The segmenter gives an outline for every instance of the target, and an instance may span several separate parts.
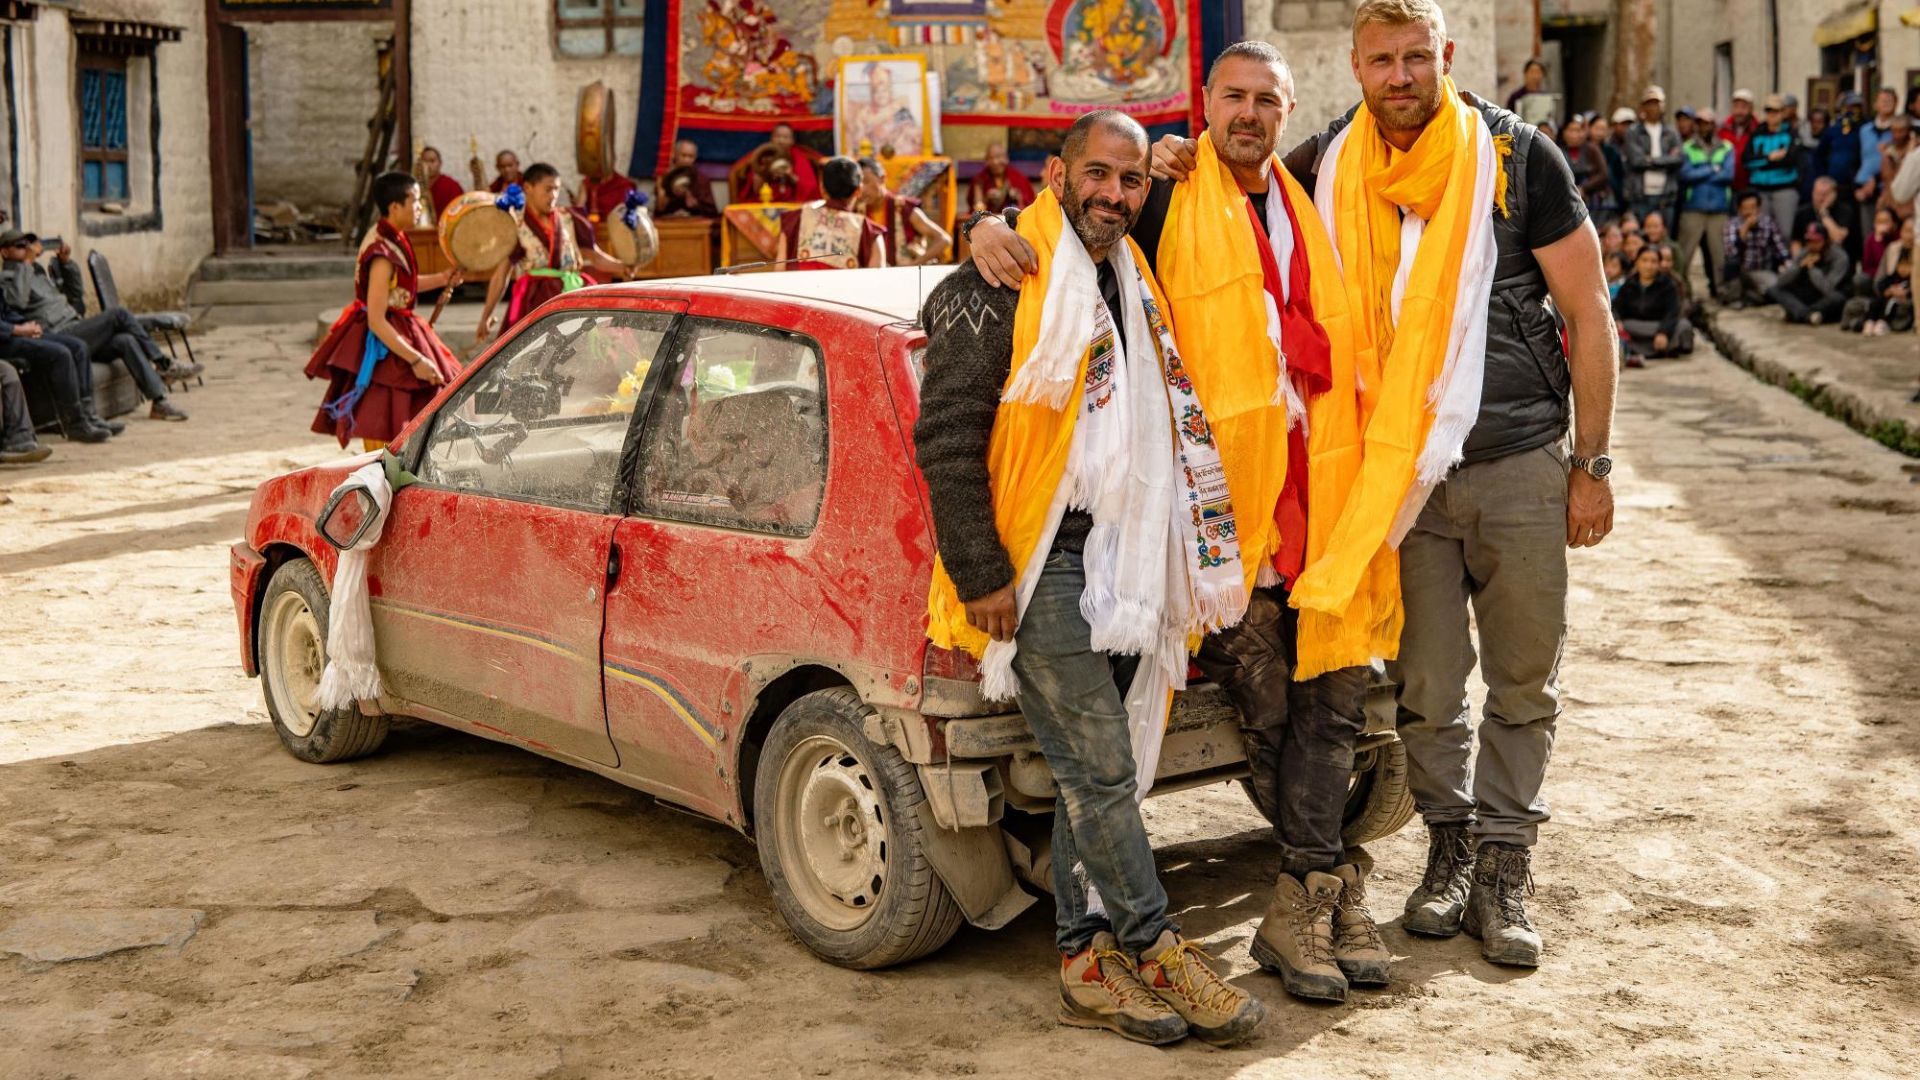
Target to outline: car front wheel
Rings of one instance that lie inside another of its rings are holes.
[[[762,867],[782,916],[799,940],[823,959],[849,968],[874,969],[906,962],[936,951],[958,931],[963,915],[927,857],[917,807],[925,800],[916,770],[891,746],[871,744],[862,730],[871,711],[850,688],[817,691],[793,702],[777,719],[762,751],[754,786],[755,830]]]
[[[355,707],[322,711],[317,704],[319,682],[325,667],[329,603],[327,590],[315,566],[306,559],[293,559],[277,568],[262,599],[259,640],[260,668],[267,707],[280,741],[296,758],[313,763],[331,763],[371,754],[384,742],[390,727],[387,715],[366,716]]]

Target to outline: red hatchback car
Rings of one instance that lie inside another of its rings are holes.
[[[389,449],[399,484],[367,574],[384,694],[379,715],[316,709],[338,537],[352,530],[322,513],[348,465],[312,467],[265,481],[253,496],[244,541],[232,547],[231,582],[245,671],[258,675],[279,738],[300,759],[326,763],[375,751],[393,714],[419,718],[512,744],[601,774],[754,835],[772,892],[794,934],[827,961],[870,969],[935,951],[965,922],[997,929],[1046,891],[1053,778],[1017,711],[982,700],[971,660],[927,643],[924,604],[935,553],[928,504],[910,442],[925,336],[914,320],[941,270],[893,269],[762,274],[591,288],[556,299],[474,363]],[[1154,794],[1245,776],[1238,716],[1215,689],[1198,686],[1177,701]],[[1390,709],[1372,709],[1348,803],[1347,837],[1356,843],[1398,830],[1412,811]]]

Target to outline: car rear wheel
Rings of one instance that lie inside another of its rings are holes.
[[[754,786],[755,830],[762,867],[782,916],[799,940],[823,959],[849,968],[874,969],[907,962],[937,950],[958,931],[963,915],[925,853],[917,806],[925,800],[916,771],[892,746],[871,744],[864,735],[864,721],[872,712],[850,688],[817,691],[795,701],[777,719],[762,750]]]
[[[387,736],[390,721],[386,715],[366,716],[355,707],[324,711],[317,706],[318,689],[326,658],[325,647],[329,607],[327,590],[315,566],[306,559],[294,559],[277,568],[262,599],[259,641],[261,675],[267,707],[280,741],[297,758],[312,763],[330,763],[363,756],[377,750]]]
[[[1398,831],[1412,819],[1415,809],[1408,783],[1405,745],[1395,738],[1374,748],[1357,753],[1342,819],[1342,842],[1350,847],[1381,839]],[[1277,807],[1263,804],[1251,780],[1241,780],[1242,788],[1264,817],[1278,828]]]

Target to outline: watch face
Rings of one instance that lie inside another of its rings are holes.
[[[1610,456],[1603,455],[1592,458],[1586,470],[1595,478],[1605,478],[1610,474],[1613,463]]]

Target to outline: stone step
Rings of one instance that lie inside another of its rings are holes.
[[[213,256],[202,262],[198,275],[199,281],[274,281],[331,279],[351,281],[357,261],[352,253],[343,248],[336,251],[303,249],[298,252]]]
[[[332,279],[246,280],[227,279],[195,281],[189,289],[188,302],[194,305],[241,305],[310,302],[317,306],[346,303],[352,299],[354,292],[352,271],[350,267],[345,273]]]
[[[315,319],[330,310],[337,315],[339,304],[330,305],[324,301],[250,304],[219,304],[209,307],[195,329],[225,326],[252,326],[276,324],[301,324]]]

